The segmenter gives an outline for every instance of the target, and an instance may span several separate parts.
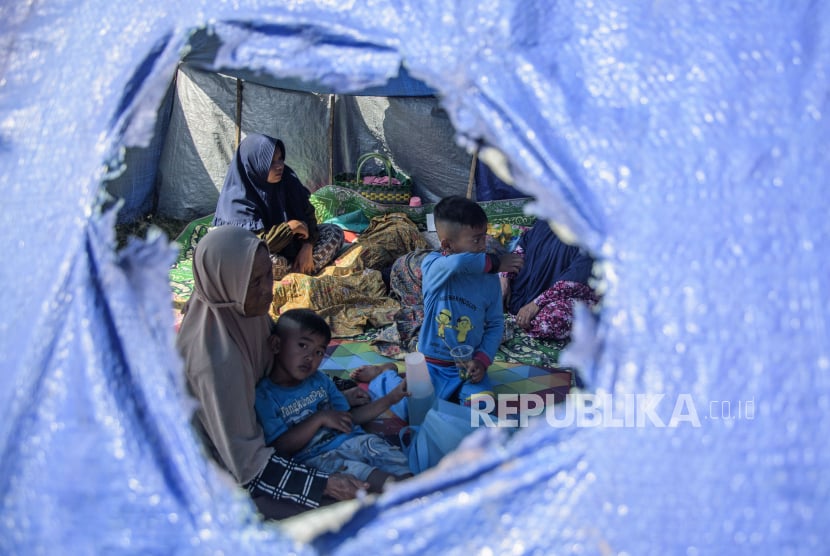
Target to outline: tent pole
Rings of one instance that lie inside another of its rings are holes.
[[[466,197],[471,200],[472,197],[472,191],[475,177],[475,173],[478,155],[478,145],[473,153],[471,163],[470,172],[467,190]]]
[[[333,175],[333,162],[334,140],[334,133],[335,99],[335,95],[331,93],[329,101],[329,124],[328,128],[329,156],[329,167],[328,184],[334,184]]]
[[[243,84],[241,79],[237,78],[236,81],[236,120],[235,122],[236,128],[235,146],[237,149],[241,141],[241,127],[242,111],[243,89]]]

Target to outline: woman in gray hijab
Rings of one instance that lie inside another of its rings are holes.
[[[266,343],[272,325],[268,312],[272,300],[273,276],[267,245],[250,231],[234,226],[223,226],[211,230],[197,245],[194,255],[194,293],[188,303],[177,339],[177,346],[184,359],[188,387],[199,403],[194,420],[194,425],[214,459],[231,474],[238,484],[247,489],[260,511],[268,518],[286,517],[329,501],[354,498],[359,490],[369,487],[351,475],[336,474],[329,475],[277,456],[273,448],[266,446],[262,430],[256,419],[254,408],[256,382],[268,371],[273,357]]]

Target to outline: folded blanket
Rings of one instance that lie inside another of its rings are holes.
[[[389,185],[389,176],[367,176],[363,178],[363,183],[369,185]],[[400,185],[402,183],[398,179],[393,177],[390,183],[394,186]]]

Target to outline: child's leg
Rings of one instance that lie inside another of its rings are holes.
[[[455,365],[449,366],[442,366],[427,362],[427,365],[437,398],[450,401],[455,401],[462,383],[457,367]]]
[[[360,436],[360,451],[363,455],[367,463],[388,474],[398,480],[404,479],[412,476],[407,457],[401,449],[391,444],[379,436],[374,434],[365,434]]]
[[[390,444],[377,435],[366,433],[350,437],[332,451],[318,457],[336,459],[340,461],[338,471],[351,474],[369,483],[371,492],[382,492],[385,484],[411,476],[407,458],[400,449]]]
[[[427,364],[436,396],[441,399],[451,400],[456,396],[462,384],[456,366],[444,367],[430,363]],[[373,378],[369,384],[369,392],[373,399],[384,396],[390,392],[401,383],[403,379],[396,371],[388,370]],[[408,398],[404,398],[389,408],[391,412],[408,422]]]
[[[384,365],[365,365],[353,370],[350,374],[350,378],[354,381],[362,383],[369,383],[387,370],[397,370],[395,369],[384,369]]]

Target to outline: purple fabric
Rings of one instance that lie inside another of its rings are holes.
[[[522,271],[511,280],[511,293],[508,309],[511,314],[515,314],[524,306],[559,281],[563,280],[587,284],[591,274],[593,259],[578,247],[565,244],[555,234],[546,222],[540,221],[522,235],[517,246],[525,252],[525,263]]]

